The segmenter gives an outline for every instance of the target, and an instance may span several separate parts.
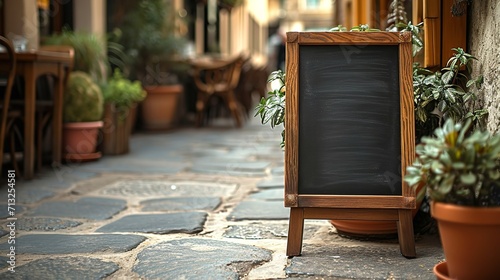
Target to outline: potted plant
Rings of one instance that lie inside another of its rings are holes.
[[[87,73],[80,71],[74,71],[70,73],[65,89],[63,105],[63,153],[66,160],[71,161],[83,161],[96,159],[100,158],[101,153],[96,151],[98,133],[103,124],[102,120],[103,110],[103,99],[101,90],[98,86]]]
[[[133,3],[128,8],[127,16],[116,24],[121,28],[118,34],[114,39],[123,46],[130,60],[130,78],[139,80],[147,92],[147,97],[141,104],[141,118],[146,129],[163,129],[170,128],[175,124],[180,96],[183,92],[183,86],[179,81],[176,71],[185,66],[176,59],[182,52],[186,42],[184,38],[177,35],[175,31],[176,18],[173,2],[169,0],[140,0]]]
[[[139,81],[132,81],[123,77],[124,76],[118,68],[114,71],[113,75],[103,87],[104,107],[103,130],[103,137],[102,150],[104,154],[117,155],[129,152],[129,140],[136,117],[136,110],[138,103],[142,101],[146,97],[146,93]]]
[[[95,34],[86,32],[74,32],[66,29],[60,34],[52,35],[43,39],[43,45],[65,45],[73,47],[74,51],[74,64],[72,70],[77,71],[82,71],[90,75],[95,82],[99,84],[106,80],[108,71],[106,50],[104,40]]]
[[[413,165],[408,167],[405,181],[412,186],[423,183],[427,186],[428,194],[432,200],[431,207],[431,214],[437,221],[446,261],[448,277],[455,279],[492,279],[500,276],[500,267],[497,262],[500,257],[500,244],[498,240],[500,232],[500,134],[492,135],[487,131],[478,130],[471,132],[471,120],[467,121],[465,126],[448,118],[443,127],[435,129],[434,137],[423,137],[421,142],[416,149],[417,156]],[[444,264],[435,267],[435,271],[443,268]]]

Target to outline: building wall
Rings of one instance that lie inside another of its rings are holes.
[[[332,28],[333,18],[333,2],[330,0],[320,0],[318,6],[314,7],[308,7],[305,0],[286,0],[285,5],[286,15],[283,21],[283,26],[286,31],[300,31],[321,30],[323,31]]]
[[[491,132],[500,133],[500,83],[498,78],[500,75],[500,49],[498,45],[500,41],[500,1],[495,1],[473,0],[470,12],[469,47],[470,53],[478,58],[479,63],[475,63],[473,73],[479,74],[483,74],[485,79],[484,88],[484,98],[483,96],[484,105],[488,110],[488,128]]]
[[[20,0],[16,1],[4,1],[5,27],[4,33],[7,37],[12,38],[15,36],[22,36],[27,39],[27,49],[38,49],[39,45],[39,32],[38,30],[39,26],[38,22],[37,5],[36,0]]]

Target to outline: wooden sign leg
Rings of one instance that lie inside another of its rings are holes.
[[[300,207],[291,207],[290,210],[289,227],[288,231],[287,246],[287,250],[286,254],[288,257],[297,256],[301,255],[303,237],[304,219],[304,209]]]
[[[398,210],[399,219],[397,223],[399,244],[400,244],[400,249],[403,256],[407,258],[415,258],[416,256],[415,244],[413,228],[413,218],[411,210]]]

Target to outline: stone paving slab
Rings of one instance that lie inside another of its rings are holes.
[[[38,202],[43,200],[44,199],[49,198],[54,196],[58,193],[57,192],[50,190],[44,189],[39,187],[37,188],[31,188],[23,186],[19,186],[16,190],[16,203],[25,204],[29,204]]]
[[[263,189],[278,188],[284,189],[284,177],[282,176],[274,176],[269,179],[265,179],[257,183],[256,185],[259,189]]]
[[[106,225],[98,229],[97,232],[137,232],[163,234],[176,233],[194,233],[201,232],[207,216],[207,213],[203,212],[181,212],[179,213],[157,214],[147,214],[131,215],[123,217],[116,221]]]
[[[247,198],[249,199],[262,200],[273,200],[284,201],[284,189],[267,189],[252,194]]]
[[[67,279],[69,280],[102,279],[110,275],[118,270],[119,266],[114,263],[92,258],[74,257],[70,257],[68,258],[59,258],[41,259],[33,261],[19,267],[16,267],[14,273],[8,271],[0,274],[0,279]]]
[[[442,249],[438,246],[429,246],[417,247],[417,258],[413,259],[408,259],[402,256],[398,244],[369,245],[361,246],[347,246],[340,244],[329,244],[329,246],[324,246],[304,245],[302,252],[302,256],[293,257],[285,270],[287,276],[292,277],[302,277],[312,275],[318,278],[329,277],[337,279],[436,279],[432,271],[434,265],[443,259]]]
[[[190,170],[191,172],[195,172],[212,174],[216,174],[232,176],[266,176],[266,168],[270,166],[270,162],[259,162],[237,161],[222,161],[218,159],[204,159],[194,163]]]
[[[229,215],[227,219],[236,221],[245,220],[274,220],[289,219],[289,209],[284,207],[283,201],[254,201],[250,200],[248,201],[243,201],[237,205]]]
[[[283,176],[284,174],[284,166],[278,166],[280,167],[276,167],[271,170],[271,174],[274,176]]]
[[[0,256],[0,269],[2,269],[7,267],[10,265],[6,262],[9,261],[9,258],[4,256]],[[2,278],[1,277],[1,273],[0,275],[0,279],[4,279]]]
[[[96,197],[84,197],[76,201],[53,201],[44,203],[30,211],[29,216],[47,216],[52,217],[75,218],[94,220],[103,220],[108,219],[126,208],[126,200]]]
[[[69,179],[65,180],[62,178],[58,178],[54,176],[49,177],[35,178],[32,180],[21,180],[17,182],[17,186],[20,187],[18,190],[24,189],[31,190],[39,189],[54,190],[54,191],[66,189],[72,186],[75,180],[74,178]]]
[[[11,217],[11,216],[9,213],[8,204],[0,203],[0,219]],[[21,205],[16,205],[14,206],[15,210],[15,216],[17,216],[19,214],[24,212],[25,211],[25,207]],[[6,195],[5,197],[7,197]]]
[[[126,252],[136,247],[147,238],[138,235],[108,234],[81,234],[77,235],[55,234],[29,234],[16,238],[16,254],[62,254],[95,253],[100,252],[113,253]],[[10,245],[5,242],[0,245],[0,251],[5,252]]]
[[[95,162],[85,164],[84,168],[89,170],[103,172],[114,172],[133,173],[142,174],[146,173],[155,174],[174,174],[182,171],[188,166],[186,162],[182,161],[171,161],[173,162],[148,159],[133,159],[134,163],[129,160],[124,160],[120,158],[109,157],[107,156]]]
[[[20,204],[28,204],[35,203],[47,198],[52,197],[57,194],[58,191],[62,189],[69,188],[71,185],[71,183],[62,181],[55,178],[43,178],[41,179],[36,179],[28,181],[21,179],[16,181],[15,190],[15,198],[17,206]],[[0,196],[5,198],[3,202],[7,202],[8,190],[7,185],[0,185]],[[3,207],[0,211],[4,211]]]
[[[223,236],[228,238],[247,239],[286,239],[288,235],[288,224],[253,223],[248,225],[232,225],[224,232]],[[308,225],[304,227],[303,239],[306,240],[311,238],[321,227],[316,225]]]
[[[209,239],[195,238],[175,240],[164,242],[148,247],[138,254],[137,263],[132,270],[146,279],[199,279],[208,280],[212,279],[216,280],[223,279],[239,279],[255,265],[271,260],[271,251],[257,247],[229,242]]]
[[[186,181],[177,181],[142,179],[140,180],[121,180],[103,187],[99,192],[100,194],[124,197],[144,198],[173,197],[182,197],[191,196],[195,193],[197,196],[216,197],[230,196],[237,188],[237,184],[212,183],[208,182]]]
[[[83,180],[90,179],[99,176],[100,172],[95,172],[84,170],[82,167],[86,164],[85,162],[72,164],[68,163],[64,163],[59,166],[49,166],[42,168],[42,170],[36,174],[36,179],[29,181],[36,185],[46,185],[43,183],[39,183],[38,179],[39,180],[44,180],[51,181],[55,180],[61,184],[52,186],[59,186],[59,188],[65,188],[69,184]]]
[[[213,157],[211,158],[217,157],[217,158],[225,156],[230,152],[227,148],[214,148],[208,149],[205,147],[197,147],[188,151],[183,151],[186,156],[188,155],[192,157],[201,158],[202,158]]]
[[[221,202],[221,198],[217,197],[179,197],[175,198],[168,198],[152,199],[143,201],[139,204],[143,207],[141,210],[145,212],[158,211],[179,211],[202,210],[206,210],[208,211],[213,210],[219,206]]]
[[[38,230],[43,231],[54,231],[74,227],[81,225],[82,223],[79,221],[64,219],[55,218],[33,217],[23,217],[18,220],[18,229],[26,231]]]

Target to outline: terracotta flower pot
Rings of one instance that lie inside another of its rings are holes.
[[[85,122],[65,123],[63,126],[63,154],[65,159],[69,161],[82,161],[93,160],[101,157],[101,153],[96,151],[99,130],[103,125],[103,121],[96,121],[94,122]]]
[[[450,279],[497,279],[500,274],[500,267],[499,263],[500,257],[500,207],[481,207],[459,206],[451,204],[439,203],[431,203],[431,214],[437,221]]]
[[[395,221],[383,221],[361,220],[330,220],[331,224],[336,228],[339,233],[350,236],[378,236],[383,237],[386,235],[390,235],[397,234],[397,225]],[[423,201],[424,195],[418,195],[421,191],[426,192],[423,184],[416,189],[417,197],[416,208],[412,211],[414,218],[417,213]]]
[[[145,87],[147,94],[146,98],[141,103],[141,115],[143,127],[148,130],[163,130],[171,128],[176,124],[178,119],[177,117],[180,98],[181,93],[183,93],[183,86],[179,84],[175,85],[150,86]]]
[[[443,262],[439,263],[434,266],[433,271],[437,279],[438,280],[451,280],[451,279],[448,275],[448,271],[447,264],[446,262]]]

